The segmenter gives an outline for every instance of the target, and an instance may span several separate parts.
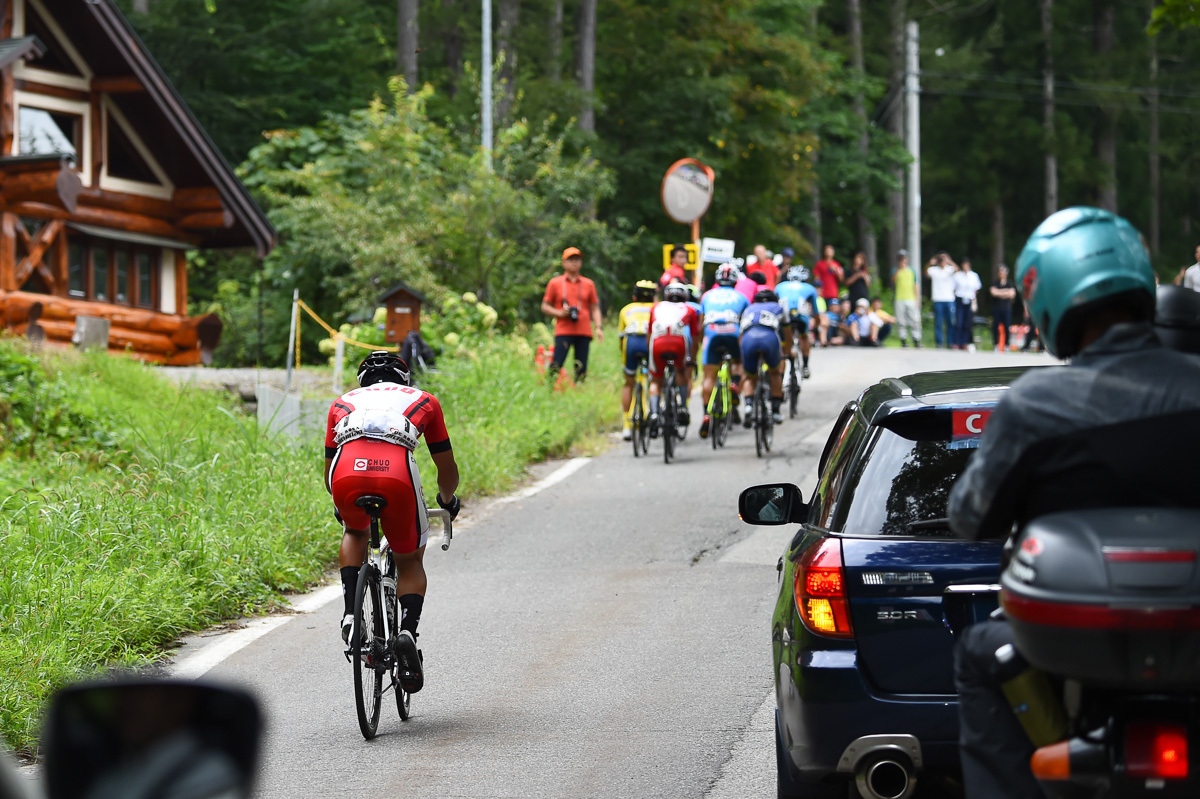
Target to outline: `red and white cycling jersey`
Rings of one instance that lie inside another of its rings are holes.
[[[649,334],[651,339],[667,336],[689,337],[693,341],[698,340],[701,332],[700,318],[694,309],[684,303],[668,302],[659,302],[654,305],[651,311],[649,323]]]
[[[337,450],[336,431],[339,422],[356,411],[371,411],[408,420],[415,429],[417,436],[424,436],[430,452],[434,454],[450,450],[451,446],[442,410],[438,401],[433,395],[420,389],[392,383],[378,383],[370,386],[352,390],[334,401],[329,410],[325,444],[327,457],[333,457]]]

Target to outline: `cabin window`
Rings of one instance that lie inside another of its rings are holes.
[[[83,298],[87,296],[87,292],[85,276],[86,272],[86,259],[87,255],[85,246],[81,243],[72,242],[68,247],[68,296]]]
[[[154,289],[154,277],[158,264],[158,259],[153,252],[139,249],[136,253],[136,266],[138,286],[138,295],[137,306],[147,308],[154,308],[157,304]]]
[[[83,126],[83,116],[65,111],[52,110],[22,105],[19,110],[19,149],[21,154],[65,154],[76,158],[82,146]]]
[[[108,301],[110,295],[109,287],[110,267],[109,249],[106,245],[97,244],[92,246],[92,270],[93,284],[92,297],[96,300]]]
[[[109,114],[107,129],[107,175],[116,178],[152,184],[160,184],[158,177],[140,153],[120,124],[114,124],[115,120]]]
[[[130,292],[130,253],[124,249],[118,249],[115,254],[115,274],[116,279],[115,302],[122,304],[130,304],[131,297]]]
[[[32,67],[73,76],[82,75],[70,54],[46,21],[42,17],[33,3],[24,3],[24,26],[26,34],[36,35],[45,47],[46,53],[35,60],[30,60],[26,63]]]

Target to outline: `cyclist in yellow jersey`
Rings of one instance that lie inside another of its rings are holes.
[[[634,286],[633,301],[620,310],[618,322],[622,360],[624,364],[625,382],[622,392],[623,438],[629,441],[632,437],[632,429],[629,419],[629,411],[632,400],[634,383],[639,360],[648,357],[648,342],[647,338],[649,318],[656,294],[656,284],[648,280],[641,280]]]

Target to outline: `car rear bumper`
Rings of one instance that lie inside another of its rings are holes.
[[[958,730],[957,702],[954,696],[891,696],[872,691],[857,669],[855,649],[800,651],[797,680],[787,657],[781,659],[777,679],[777,698],[782,742],[798,778],[806,782],[817,782],[836,772],[839,760],[850,744],[862,737],[872,735],[913,735],[920,741],[924,770],[959,771],[957,742]]]

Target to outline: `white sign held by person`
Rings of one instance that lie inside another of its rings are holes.
[[[701,261],[708,263],[726,263],[734,260],[735,242],[731,240],[712,238],[702,238],[701,251]]]

